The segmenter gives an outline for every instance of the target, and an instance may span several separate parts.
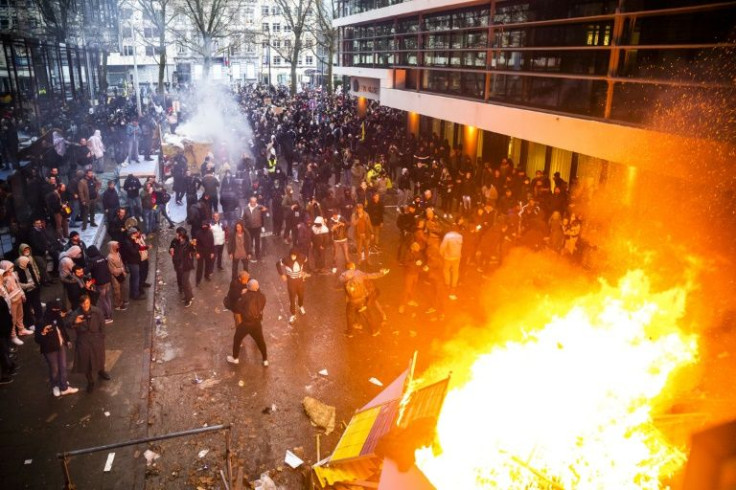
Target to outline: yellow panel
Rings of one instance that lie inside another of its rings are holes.
[[[330,459],[331,462],[352,458],[359,456],[362,448],[382,407],[378,406],[358,413],[352,418],[341,438]]]

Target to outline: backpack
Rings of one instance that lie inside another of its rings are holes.
[[[349,300],[352,303],[358,303],[364,301],[368,294],[368,292],[363,281],[352,278],[346,282],[345,286],[345,290]]]

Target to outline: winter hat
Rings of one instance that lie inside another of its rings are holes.
[[[6,272],[13,269],[15,265],[11,262],[7,260],[3,260],[1,261],[0,262],[0,268]]]
[[[18,258],[18,263],[19,267],[23,268],[23,269],[27,268],[27,267],[30,262],[30,258],[25,256],[22,256]]]
[[[316,225],[322,225],[323,223],[323,219],[321,216],[317,216],[316,218],[315,216],[314,223]]]

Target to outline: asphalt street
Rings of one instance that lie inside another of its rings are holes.
[[[225,271],[215,271],[212,282],[203,281],[195,290],[194,305],[183,308],[167,248],[174,231],[165,229],[155,241],[155,301],[133,302],[129,310],[117,313],[107,335],[107,359],[113,381],[99,383],[97,391],[55,398],[47,387],[46,365],[32,339],[18,350],[21,371],[14,383],[0,388],[1,447],[0,468],[4,488],[59,488],[64,482],[58,452],[155,436],[218,424],[233,424],[232,448],[237,466],[242,466],[246,480],[253,481],[266,470],[285,488],[301,488],[306,469],[291,470],[283,463],[286,449],[293,451],[308,464],[317,462],[317,433],[320,437],[320,457],[326,457],[334,447],[353,412],[382,390],[368,380],[373,377],[387,385],[407,367],[415,349],[419,352],[418,372],[431,364],[442,344],[468,318],[459,311],[475,310],[475,278],[468,277],[457,302],[451,304],[445,320],[424,313],[428,299],[420,297],[421,308],[411,308],[401,316],[397,311],[403,273],[395,260],[396,242],[395,209],[388,208],[381,253],[370,255],[370,269],[391,268],[390,274],[376,282],[389,321],[379,337],[360,330],[352,339],[345,336],[344,294],[334,274],[310,276],[305,297],[306,314],[289,326],[288,297],[274,263],[289,250],[277,237],[264,237],[264,257],[249,267],[267,298],[263,324],[271,365],[265,368],[253,340],[246,337],[237,367],[226,363],[234,329],[232,315],[221,306],[230,280],[230,260],[225,259]],[[69,466],[76,488],[220,488],[219,470],[223,468],[225,445],[223,432],[139,445],[70,458]],[[330,434],[312,426],[301,405],[306,395],[336,408],[336,430]],[[148,448],[160,457],[147,466],[144,454]],[[84,388],[83,376],[71,373],[70,383]],[[110,472],[102,471],[109,454],[116,453]]]

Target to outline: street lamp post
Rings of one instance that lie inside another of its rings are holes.
[[[142,114],[142,110],[140,94],[139,81],[138,75],[137,54],[137,41],[136,28],[131,21],[131,29],[133,37],[133,53],[134,75],[134,88],[136,96],[136,101],[138,116],[140,117]]]

